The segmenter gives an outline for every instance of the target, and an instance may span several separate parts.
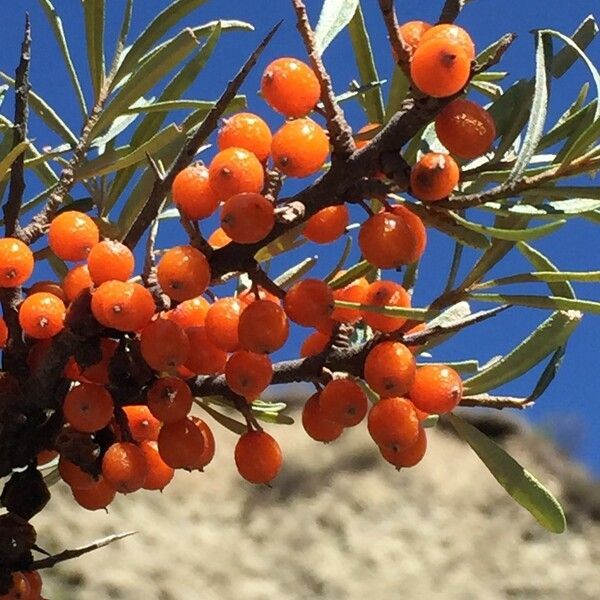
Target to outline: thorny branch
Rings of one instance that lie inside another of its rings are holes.
[[[379,0],[379,5],[388,34],[389,41],[396,56],[398,65],[406,72],[408,72],[411,50],[410,46],[404,41],[399,31],[399,26],[396,14],[394,8],[394,0]]]
[[[438,20],[438,24],[449,23],[453,23],[456,19],[466,3],[467,0],[446,0],[441,12]]]

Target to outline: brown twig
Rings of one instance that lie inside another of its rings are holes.
[[[345,118],[344,114],[335,98],[331,79],[316,48],[314,33],[310,24],[303,0],[292,0],[297,18],[297,28],[300,33],[321,87],[321,98],[327,123],[331,143],[333,148],[332,161],[344,161],[354,152],[356,148],[351,129]]]
[[[528,398],[504,396],[494,396],[487,394],[479,394],[477,395],[467,396],[463,397],[460,403],[460,406],[467,407],[475,407],[499,409],[508,408],[519,409],[521,410],[533,405],[535,402]]]
[[[219,120],[223,114],[262,53],[280,26],[281,22],[273,27],[252,53],[235,76],[228,84],[224,92],[211,109],[198,129],[188,141],[162,179],[156,179],[152,191],[142,210],[123,239],[124,244],[133,249],[137,244],[148,227],[158,213],[159,208],[171,187],[176,175],[191,164],[199,148],[218,125]]]
[[[411,54],[411,48],[403,39],[399,29],[399,25],[394,8],[394,0],[379,0],[379,5],[388,34],[389,41],[397,58],[397,64],[402,68],[405,73],[408,73]]]
[[[275,283],[265,272],[258,263],[255,263],[254,268],[248,270],[248,274],[254,285],[261,288],[281,299],[285,297],[286,292]]]
[[[438,24],[453,23],[466,3],[466,0],[446,0],[441,12],[438,20]]]
[[[74,549],[66,550],[58,554],[54,555],[38,560],[32,562],[30,566],[30,570],[36,570],[54,567],[56,564],[77,558],[89,553],[136,534],[136,531],[132,531],[110,536],[96,541],[88,545]]]

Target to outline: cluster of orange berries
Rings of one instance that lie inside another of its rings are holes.
[[[12,573],[12,581],[10,591],[6,594],[0,596],[0,600],[43,600],[41,593],[42,587],[42,581],[41,577],[37,571],[17,571]]]

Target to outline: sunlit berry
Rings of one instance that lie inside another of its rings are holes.
[[[51,221],[48,233],[48,243],[55,255],[63,260],[74,261],[85,260],[92,247],[99,242],[99,231],[97,226],[89,216],[78,211],[67,211],[59,214]]]
[[[221,348],[217,347],[208,337],[205,327],[192,327],[185,330],[190,343],[190,352],[187,360],[184,366],[192,373],[198,375],[213,375],[223,372],[227,358],[227,352]]]
[[[240,350],[229,357],[225,367],[225,379],[228,386],[233,392],[245,398],[250,402],[257,398],[268,386],[271,382],[273,373],[273,369],[271,361],[269,357],[263,354],[258,354],[244,350]]]
[[[460,402],[462,398],[463,386],[460,376],[455,370],[444,365],[432,365],[424,365],[417,370],[414,380],[409,392],[410,399],[418,409],[430,414],[440,414],[452,411]]]
[[[393,397],[382,399],[373,406],[369,412],[368,419],[368,429],[371,436],[377,445],[381,447],[402,449],[410,446],[416,441],[419,434],[420,424],[413,405],[410,401],[404,398]]]
[[[66,394],[63,405],[63,411],[65,418],[73,428],[79,431],[92,433],[106,427],[112,420],[114,408],[113,400],[111,394],[102,386],[90,383],[83,383],[74,387]]]
[[[157,277],[162,290],[172,299],[180,301],[191,299],[203,293],[209,285],[211,277],[210,266],[204,254],[192,246],[175,246],[166,251],[162,256],[157,266]]]
[[[206,334],[213,345],[227,352],[234,352],[240,348],[239,335],[238,331],[240,318],[244,307],[238,298],[230,297],[226,297],[218,300],[212,304],[206,314],[205,325]]]
[[[407,393],[414,380],[416,365],[414,357],[410,350],[403,344],[399,342],[385,341],[374,346],[368,353],[364,366],[364,377],[370,388],[382,397],[402,396]]]
[[[128,442],[116,442],[109,447],[105,453],[102,462],[102,473],[105,481],[117,491],[125,494],[135,492],[143,487],[147,473],[147,468],[145,456],[141,449],[135,444]]]
[[[398,469],[412,467],[419,463],[423,458],[427,449],[427,436],[424,428],[420,426],[418,436],[415,442],[407,447],[393,446],[383,446],[379,447],[380,452],[384,459]]]
[[[356,382],[351,379],[334,379],[327,384],[320,393],[319,403],[323,417],[347,427],[351,427],[357,425],[363,420],[367,413],[368,407],[368,402],[367,397],[364,391]]]
[[[211,187],[209,181],[209,173],[208,168],[203,165],[197,164],[193,164],[179,172],[173,182],[171,190],[173,201],[183,215],[189,219],[196,220],[203,219],[211,215],[217,208],[219,201],[219,196]]]
[[[221,226],[228,237],[235,242],[243,244],[252,244],[263,240],[273,229],[275,222],[274,208],[272,203],[259,193],[240,193],[228,198],[223,205],[221,212]]]
[[[209,182],[211,187],[221,200],[226,200],[232,196],[242,193],[260,193],[264,185],[264,169],[261,163],[253,153],[242,148],[230,147],[218,153],[213,159],[209,167]]]
[[[338,422],[328,419],[324,415],[319,402],[319,394],[315,394],[306,401],[302,413],[302,421],[303,427],[307,434],[314,440],[327,443],[336,440],[343,432],[344,426]]]
[[[177,367],[185,363],[190,351],[190,343],[184,330],[176,323],[167,319],[159,318],[144,327],[140,334],[140,351],[146,363],[154,370],[171,372]]]
[[[156,306],[150,292],[140,284],[113,280],[102,283],[92,294],[91,309],[95,318],[104,326],[122,331],[138,331],[148,324],[155,312]]]
[[[199,457],[203,454],[205,445],[205,439],[202,431],[194,422],[191,418],[185,418],[173,423],[167,423],[162,427],[158,437],[158,450],[162,459],[166,464],[175,469],[197,469],[198,461]]]
[[[364,299],[364,304],[375,307],[409,308],[411,304],[411,299],[409,293],[399,284],[392,281],[382,280],[370,284]],[[362,311],[364,322],[374,329],[379,331],[388,333],[400,329],[406,321],[406,317],[389,315],[366,310]]]
[[[239,319],[238,331],[240,344],[245,349],[257,353],[271,353],[281,348],[285,343],[289,334],[289,323],[285,311],[277,304],[268,300],[258,300],[248,305],[243,311]]]
[[[339,238],[344,233],[349,221],[349,213],[345,204],[327,207],[319,211],[308,219],[303,229],[303,235],[308,239],[316,243],[323,244],[329,243]]]
[[[293,321],[301,325],[309,327],[316,327],[331,316],[334,306],[333,293],[330,287],[323,281],[316,279],[304,279],[291,286],[284,299],[284,309],[289,318]]]
[[[29,247],[19,240],[15,238],[7,237],[9,238],[0,238],[0,287],[5,288],[16,287],[20,286],[29,279],[33,271],[34,265],[34,259],[33,254]]]
[[[267,484],[277,476],[281,468],[283,460],[280,446],[274,438],[264,431],[250,431],[240,436],[236,445],[234,454],[236,466],[241,476],[249,482],[257,484]]]
[[[135,262],[134,257],[130,249],[119,241],[111,240],[104,240],[93,246],[90,251],[87,258],[88,271],[93,282],[97,285],[109,280],[115,280],[126,281],[131,277],[134,271]]]
[[[459,167],[451,156],[441,153],[427,153],[413,166],[410,177],[411,191],[416,198],[425,202],[431,202],[441,200],[449,196],[456,187],[459,181],[460,175]]]
[[[19,322],[25,334],[36,339],[47,339],[52,337],[59,333],[64,327],[64,321],[66,313],[66,309],[64,303],[58,297],[53,294],[43,292],[39,292],[25,298],[19,308]]]
[[[68,271],[63,279],[62,286],[66,296],[71,303],[82,291],[92,289],[93,284],[87,264],[82,264],[74,267]]]
[[[270,154],[272,135],[269,127],[263,119],[253,113],[242,112],[233,115],[225,119],[221,127],[218,132],[217,139],[219,150],[223,150],[230,147],[237,147],[245,149],[253,153],[261,162],[266,160]]]
[[[186,417],[190,411],[193,403],[193,399],[191,391],[187,383],[176,377],[169,376],[158,379],[148,388],[146,397],[148,409],[156,419],[165,423],[171,423],[176,422]]]

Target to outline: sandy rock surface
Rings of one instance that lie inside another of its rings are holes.
[[[429,453],[418,468],[397,472],[380,458],[362,425],[347,433],[335,443],[325,446],[308,439],[299,427],[271,427],[284,449],[286,467],[271,489],[248,485],[237,476],[232,460],[234,435],[217,430],[218,454],[205,473],[179,473],[164,493],[142,492],[129,497],[119,496],[108,512],[89,513],[72,502],[68,488],[62,483],[55,485],[50,507],[35,519],[41,545],[54,552],[118,532],[137,529],[138,535],[61,566],[44,575],[46,596],[52,600],[182,600],[307,600],[317,598],[336,600],[393,599],[493,600],[508,599],[597,600],[600,596],[600,491],[577,466],[572,465],[550,444],[522,427],[499,427],[503,442],[523,463],[565,502],[571,526],[569,533],[558,536],[546,532],[500,488],[468,447],[447,432],[436,430],[430,436]]]

